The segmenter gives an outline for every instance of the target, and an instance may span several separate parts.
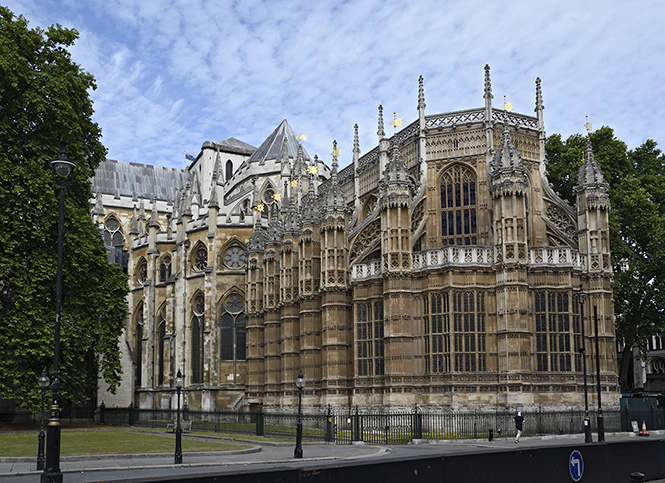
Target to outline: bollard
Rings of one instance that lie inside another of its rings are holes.
[[[630,483],[644,483],[645,481],[645,475],[639,472],[635,472],[630,475]]]
[[[493,440],[493,429],[489,429],[489,441],[492,442]]]

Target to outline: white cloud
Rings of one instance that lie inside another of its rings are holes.
[[[196,151],[205,140],[220,140],[233,136],[257,146],[286,117],[296,132],[308,133],[307,150],[329,162],[332,139],[338,139],[342,164],[350,163],[354,124],[359,123],[361,148],[365,152],[376,145],[377,105],[384,104],[387,132],[393,111],[407,124],[417,118],[417,78],[423,74],[428,114],[483,106],[483,65],[490,63],[495,106],[501,105],[505,93],[517,112],[533,114],[536,76],[542,77],[546,129],[566,136],[582,131],[587,113],[596,128],[604,124],[614,127],[617,135],[634,148],[648,137],[664,142],[662,119],[665,104],[664,42],[657,21],[665,11],[665,5],[657,0],[634,3],[620,1],[522,1],[505,2],[414,0],[353,0],[333,2],[289,1],[124,0],[91,2],[10,0],[7,5],[18,13],[24,13],[34,26],[58,22],[79,29],[83,36],[73,51],[76,60],[97,78],[99,87],[92,95],[110,158],[181,167],[183,151]]]

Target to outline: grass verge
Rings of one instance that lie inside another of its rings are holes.
[[[83,429],[79,430],[62,430],[61,435],[61,456],[116,454],[158,453],[173,453],[175,448],[174,438],[148,434],[139,434],[113,429]],[[37,457],[38,441],[38,432],[0,432],[0,456],[7,457]],[[222,441],[205,441],[193,440],[183,437],[182,444],[183,453],[209,451],[226,451],[250,448],[252,446]]]

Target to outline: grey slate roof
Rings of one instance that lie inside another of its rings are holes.
[[[136,163],[111,160],[107,159],[99,165],[92,180],[92,191],[94,195],[99,192],[116,196],[129,196],[139,198],[173,201],[176,191],[185,187],[187,179],[187,174],[184,170]]]
[[[249,164],[254,163],[264,164],[266,160],[278,160],[282,158],[283,143],[286,139],[287,151],[289,157],[295,159],[297,156],[299,142],[293,130],[285,119],[247,160],[242,164],[241,168]],[[303,148],[303,152],[305,160],[312,160],[307,153]]]
[[[214,143],[215,147],[220,150],[224,152],[245,155],[250,155],[255,152],[257,148],[249,144],[239,140],[233,137],[224,140],[219,142]]]

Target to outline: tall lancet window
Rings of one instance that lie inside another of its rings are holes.
[[[135,332],[136,336],[135,345],[135,365],[136,369],[135,376],[135,386],[140,387],[142,386],[142,377],[143,355],[143,306],[142,303],[137,309],[135,317]]]
[[[166,329],[166,311],[163,307],[159,313],[158,332],[158,385],[163,385],[165,378],[165,361],[166,357],[165,353],[166,345],[165,347]]]
[[[237,293],[233,293],[226,298],[223,304],[223,310],[220,322],[221,354],[221,360],[228,361],[236,361],[245,360],[246,342],[246,332],[245,303],[243,297]]]
[[[441,245],[473,245],[477,244],[476,177],[473,169],[457,164],[445,172],[442,177],[440,187],[441,227]]]
[[[203,365],[203,339],[205,323],[205,306],[204,297],[201,293],[195,297],[192,309],[193,313],[192,318],[192,345],[191,349],[192,365],[192,383],[202,383]]]

